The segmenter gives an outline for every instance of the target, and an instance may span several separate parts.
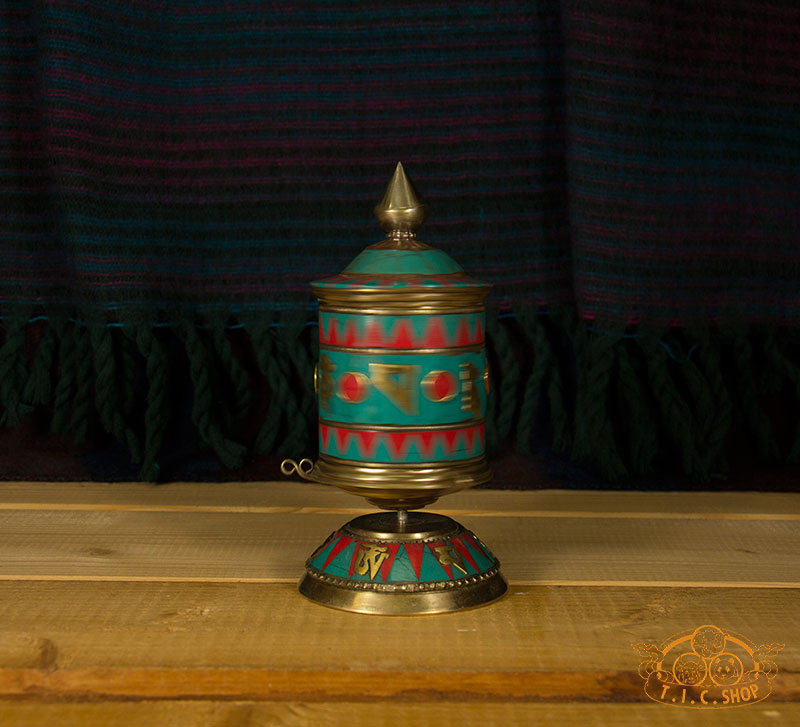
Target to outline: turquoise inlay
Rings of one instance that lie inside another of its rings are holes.
[[[430,547],[426,544],[423,554],[420,576],[420,582],[449,580],[447,573],[438,561],[438,560],[431,551]]]
[[[463,272],[462,267],[443,251],[436,249],[411,250],[373,249],[365,249],[347,267],[343,272],[349,274],[404,275],[402,274],[436,275]]]
[[[465,537],[463,540],[476,562],[481,568],[483,570],[487,570],[494,565],[494,560],[481,549],[474,546]]]
[[[458,567],[454,565],[452,568],[454,579],[468,575],[474,575],[479,573],[480,571],[475,568],[467,559],[465,559],[458,549],[452,546],[453,551],[461,558],[461,563],[466,572],[467,573],[462,573]]]
[[[320,400],[319,414],[322,419],[332,422],[414,426],[418,427],[454,423],[454,428],[476,418],[476,413],[462,410],[462,371],[471,371],[465,365],[471,365],[478,376],[472,383],[473,389],[478,392],[480,407],[478,418],[485,415],[487,398],[482,378],[485,367],[485,352],[462,353],[457,355],[433,354],[361,354],[348,351],[335,351],[321,347],[320,351],[327,356],[335,368],[332,373],[334,392],[332,396]],[[402,374],[389,375],[390,382],[399,386],[410,385],[411,391],[408,408],[404,410],[383,391],[379,390],[372,381],[375,371],[370,369],[370,363],[408,366],[412,367]],[[449,401],[433,402],[425,396],[422,386],[423,377],[429,372],[439,370],[451,373],[456,388],[455,397]],[[364,400],[358,403],[347,402],[338,395],[340,378],[348,372],[360,373],[371,380]]]
[[[401,546],[398,550],[397,554],[388,577],[387,582],[417,582],[417,577],[412,566],[404,547]]]
[[[319,552],[317,556],[311,561],[311,565],[319,570],[321,570],[328,556],[333,548],[339,537],[337,536]]]
[[[465,545],[475,561],[481,572],[484,572],[494,565],[493,561],[487,558],[485,554],[473,547],[467,538],[462,538],[462,541]]]
[[[344,578],[348,578],[349,568],[357,542],[353,542],[346,547],[333,559],[324,572],[329,575]]]

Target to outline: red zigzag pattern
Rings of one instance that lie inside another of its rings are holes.
[[[405,462],[413,446],[421,458],[432,458],[437,451],[437,447],[442,446],[445,457],[452,457],[463,452],[468,456],[479,456],[485,449],[484,424],[461,428],[444,430],[395,431],[391,432],[375,430],[355,430],[336,427],[319,423],[320,451],[337,456],[345,456],[355,441],[360,458],[367,460],[374,459],[380,445],[383,444],[392,462]]]
[[[349,348],[376,348],[401,349],[432,348],[447,348],[480,345],[484,343],[484,329],[481,317],[476,317],[474,325],[470,325],[468,317],[464,316],[459,320],[454,337],[450,337],[441,316],[429,316],[422,335],[417,336],[409,318],[397,318],[389,329],[385,330],[383,325],[373,318],[367,317],[361,334],[356,320],[346,320],[343,325],[340,319],[332,316],[320,321],[319,334],[319,344]]]

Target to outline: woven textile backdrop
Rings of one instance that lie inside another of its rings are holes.
[[[0,280],[2,425],[13,427],[34,414],[82,442],[98,427],[122,442],[146,479],[155,479],[171,416],[171,389],[186,377],[193,394],[192,417],[198,436],[230,468],[259,452],[313,453],[314,402],[310,376],[315,356],[314,302],[308,281],[341,270],[361,248],[381,238],[370,212],[400,159],[432,211],[420,238],[454,256],[471,274],[495,284],[488,326],[497,390],[489,416],[491,447],[514,437],[521,451],[530,453],[535,429],[545,427],[556,450],[592,463],[609,479],[647,471],[673,452],[686,472],[702,480],[725,471],[729,429],[738,422],[751,432],[757,453],[766,458],[800,460],[798,334],[800,284],[800,10],[793,0],[468,2],[269,2],[237,0],[5,0],[0,11]],[[786,427],[776,428],[761,406],[769,393],[787,401]]]

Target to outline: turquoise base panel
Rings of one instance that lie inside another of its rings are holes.
[[[358,541],[338,531],[309,559],[308,565],[322,575],[354,581],[400,584],[406,583],[415,584],[434,583],[484,574],[497,565],[496,559],[472,533],[462,529],[458,536],[440,540],[419,542]]]

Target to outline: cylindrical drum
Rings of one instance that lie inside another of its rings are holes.
[[[342,273],[311,284],[320,303],[319,324],[320,353],[316,376],[319,405],[319,458],[310,477],[366,497],[380,508],[404,510],[422,507],[440,496],[487,481],[491,476],[485,460],[485,413],[490,384],[485,351],[484,305],[490,286],[470,278],[451,257],[416,240],[413,228],[423,220],[423,210],[399,167],[383,202],[375,209],[388,233],[387,239],[362,251]]]

